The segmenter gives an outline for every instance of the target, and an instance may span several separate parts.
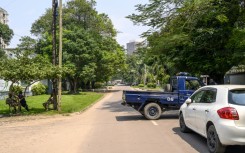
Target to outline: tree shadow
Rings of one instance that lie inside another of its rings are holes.
[[[108,110],[112,112],[135,112],[136,110],[131,107],[121,105],[122,101],[123,100],[117,100],[119,101],[112,102],[108,102],[104,103],[102,107],[97,109],[105,110]]]
[[[30,111],[26,111],[25,108],[22,107],[20,112],[14,113],[13,113],[6,109],[1,111],[0,118],[5,118],[9,117],[22,116],[35,115],[39,114],[43,115],[47,113],[48,111],[52,111],[53,110],[52,108],[47,111],[43,108],[32,108],[28,110]]]

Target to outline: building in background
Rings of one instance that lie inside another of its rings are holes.
[[[137,51],[138,45],[141,43],[137,41],[129,41],[131,42],[127,43],[127,55],[131,55],[135,52]]]
[[[0,7],[0,23],[5,24],[9,23],[8,22],[8,15],[7,11]],[[4,42],[2,38],[0,38],[0,43],[1,47],[0,45],[1,48],[6,48],[7,46]]]
[[[224,79],[224,83],[226,84],[230,84],[245,85],[245,65],[240,65],[238,66],[234,66],[225,74]]]
[[[126,47],[127,53],[127,55],[132,55],[132,54],[137,52],[138,48],[143,47],[147,47],[148,45],[148,41],[146,40],[142,40],[140,41],[131,41],[128,43],[127,44],[127,49]]]
[[[10,82],[0,79],[0,99],[4,99],[7,94],[11,82]],[[5,24],[9,23],[8,22],[8,15],[7,11],[0,7],[0,23]],[[5,49],[7,46],[4,42],[2,38],[0,36],[0,48],[1,48]]]

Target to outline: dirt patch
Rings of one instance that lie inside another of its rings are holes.
[[[16,116],[18,115],[12,116],[1,116],[0,114],[0,126],[6,125],[7,124],[16,123],[20,122],[19,123],[30,121],[49,119],[51,120],[63,118],[67,118],[69,116],[73,116],[77,114],[79,114],[82,112],[78,112],[70,114],[66,114],[50,115],[25,115],[21,116],[23,115]]]

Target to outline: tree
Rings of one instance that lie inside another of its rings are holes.
[[[27,85],[25,89],[26,90],[32,84],[36,82],[41,80],[55,77],[60,74],[55,66],[54,68],[49,61],[49,60],[42,56],[35,54],[34,55],[35,47],[36,43],[35,40],[29,37],[21,37],[21,42],[13,53],[16,56],[13,58],[7,58],[3,60],[0,61],[1,70],[0,71],[0,77],[5,80],[7,81],[11,81],[10,91],[10,93],[12,88],[13,84],[18,83],[21,81],[26,83]]]
[[[52,9],[48,8],[44,14],[45,15],[43,15],[33,23],[31,29],[31,33],[35,35],[36,36],[40,37],[44,36],[45,33],[50,33],[51,35],[52,31],[52,27],[51,29],[52,21]]]
[[[241,63],[243,56],[237,56],[240,55],[244,55],[244,44],[243,40],[245,39],[244,34],[244,5],[243,1],[230,0],[230,1],[201,0],[197,1],[196,0],[178,1],[161,1],[153,0],[150,4],[137,6],[137,10],[141,12],[138,16],[134,14],[128,17],[136,23],[141,23],[145,25],[148,25],[157,30],[149,34],[147,38],[149,42],[150,52],[153,55],[161,57],[159,59],[163,60],[166,64],[172,67],[167,69],[175,68],[178,71],[187,71],[193,74],[208,74],[219,83],[222,83],[224,74],[233,66]],[[170,3],[173,3],[172,7],[168,7]],[[163,22],[156,22],[159,20]]]
[[[106,14],[100,14],[95,10],[94,6],[96,5],[95,1],[77,0],[73,0],[66,3],[63,9],[64,14],[63,25],[64,32],[63,33],[63,63],[65,68],[69,69],[69,73],[67,73],[66,78],[70,83],[72,88],[71,92],[76,93],[79,87],[86,88],[90,88],[94,86],[95,82],[105,82],[109,80],[125,63],[125,58],[122,47],[115,41],[116,32],[110,19]],[[48,9],[46,13],[35,22],[32,27],[32,31],[34,34],[39,36],[40,40],[38,40],[38,53],[51,57],[51,37],[49,33],[44,31],[49,29],[46,23],[49,23],[52,19],[50,15],[50,11]]]
[[[9,43],[13,36],[13,30],[9,28],[9,26],[0,22],[0,38],[2,38],[5,44],[9,44]],[[0,45],[1,47],[1,43]]]
[[[5,52],[1,47],[0,49],[0,58],[3,59],[1,58],[6,58],[6,56]]]

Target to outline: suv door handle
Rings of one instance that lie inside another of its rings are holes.
[[[196,108],[193,108],[193,110],[196,110]]]
[[[208,111],[210,110],[205,110],[206,113],[210,112]]]

